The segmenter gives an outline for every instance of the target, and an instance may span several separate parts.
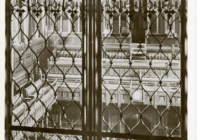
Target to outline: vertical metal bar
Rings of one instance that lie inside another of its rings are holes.
[[[87,28],[86,26],[87,31],[87,35],[86,37],[88,42],[86,44],[87,50],[87,58],[89,58],[87,62],[88,67],[87,68],[87,72],[89,72],[87,78],[87,86],[89,91],[87,91],[88,97],[88,102],[87,100],[88,106],[88,118],[87,116],[88,121],[87,122],[89,130],[89,140],[93,140],[96,137],[92,136],[92,132],[98,131],[99,133],[102,132],[97,130],[99,129],[98,124],[99,126],[98,121],[99,120],[98,113],[98,107],[101,106],[101,99],[99,102],[99,94],[101,94],[101,91],[99,90],[99,86],[101,87],[101,60],[101,52],[100,43],[101,37],[100,39],[101,33],[100,34],[101,28],[100,28],[101,18],[97,18],[100,13],[100,1],[96,0],[93,1],[87,0],[86,7],[87,5],[86,15],[87,13]]]
[[[86,88],[85,86],[86,90],[86,94],[87,98],[86,101],[87,105],[86,110],[86,121],[87,127],[86,131],[89,132],[89,136],[87,132],[87,140],[92,140],[92,136],[90,134],[92,131],[92,112],[92,99],[93,101],[92,96],[93,82],[92,65],[92,50],[93,46],[92,33],[92,11],[91,13],[92,5],[92,1],[88,0],[85,0],[85,10],[86,24],[85,28],[86,32],[85,37],[86,42],[85,43],[86,51],[85,49],[86,57]]]
[[[11,47],[10,49],[11,43],[10,44],[11,40],[11,17],[10,8],[11,4],[10,0],[7,0],[5,4],[6,7],[4,8],[6,9],[5,14],[6,30],[5,28],[6,40],[6,59],[6,78],[5,76],[6,82],[5,88],[6,90],[6,103],[5,107],[6,112],[5,121],[5,138],[6,140],[10,140],[11,138],[11,119],[12,111],[11,94],[12,96],[11,89],[11,84],[12,84],[10,72],[11,70]]]
[[[90,35],[91,39],[90,37],[91,44],[90,49],[91,50],[90,57],[90,61],[91,59],[90,63],[91,67],[90,66],[91,70],[90,71],[91,77],[90,77],[92,84],[90,83],[91,88],[90,93],[90,105],[91,121],[91,129],[90,134],[96,130],[95,122],[96,118],[95,113],[95,99],[96,95],[95,90],[95,61],[96,61],[95,56],[95,42],[96,44],[95,39],[95,19],[96,21],[95,16],[96,11],[95,8],[95,3],[96,5],[95,1],[90,1],[90,7],[89,11],[90,15]],[[93,140],[96,138],[93,136],[90,138]]]
[[[95,120],[96,120],[95,111],[95,100],[96,98],[95,85],[96,80],[95,75],[95,61],[96,63],[95,54],[95,44],[96,46],[95,35],[96,31],[95,30],[96,25],[95,24],[95,19],[96,21],[95,14],[96,13],[95,6],[96,2],[94,1],[92,1],[92,5],[90,13],[91,11],[92,13],[92,42],[93,40],[92,47],[92,79],[94,84],[92,84],[93,88],[92,89],[92,108],[93,106],[92,110],[93,108],[92,115],[92,121],[93,125],[92,126],[92,130],[93,132],[96,131]]]
[[[92,49],[91,57],[91,61],[92,67],[91,71],[92,75],[91,80],[93,84],[92,85],[92,90],[90,98],[92,98],[91,104],[89,105],[92,105],[91,110],[92,110],[91,114],[92,120],[91,118],[92,125],[92,129],[90,130],[97,132],[97,136],[96,134],[95,137],[92,137],[96,139],[101,139],[100,134],[101,136],[101,121],[99,116],[101,116],[101,17],[101,12],[100,10],[101,6],[101,1],[97,0],[93,0],[95,1],[92,1],[90,6],[93,6],[90,8],[91,18],[91,26],[92,28],[90,33],[92,34],[92,40],[91,47],[92,45],[91,51]]]
[[[85,23],[86,21],[85,30],[86,30],[85,35],[86,33],[85,38],[86,38],[85,41],[86,39],[85,43],[86,53],[85,51],[86,55],[86,105],[87,103],[86,107],[87,111],[86,112],[86,117],[87,127],[86,131],[90,130],[89,129],[89,123],[91,122],[88,122],[89,114],[89,110],[88,108],[89,104],[88,106],[89,96],[89,92],[88,88],[89,90],[88,83],[88,76],[89,72],[88,63],[89,58],[88,57],[88,50],[89,46],[88,41],[89,40],[88,37],[88,25],[89,21],[87,11],[88,11],[87,0],[85,0],[85,8],[86,6],[85,11]]]
[[[182,140],[187,140],[187,93],[187,74],[187,45],[188,47],[187,40],[187,31],[186,33],[187,27],[186,29],[187,23],[187,0],[181,0],[181,10],[182,8],[181,15],[181,114],[182,118],[181,125],[181,136]]]
[[[101,35],[101,5],[101,1],[97,0],[95,0],[96,4],[95,5],[96,12],[95,13],[95,33],[96,31],[95,38],[96,43],[95,50],[95,61],[96,59],[95,71],[96,83],[95,81],[96,89],[95,87],[96,103],[97,104],[96,111],[96,118],[97,136],[97,140],[101,140],[102,139],[101,135],[102,127],[101,113],[102,107],[102,84],[101,86],[102,78],[102,72],[101,74],[102,68],[101,64],[102,56],[102,52]]]
[[[87,0],[87,4],[88,10],[87,12],[89,16],[88,17],[89,20],[88,25],[88,36],[87,36],[89,40],[88,42],[88,46],[86,47],[90,47],[88,49],[88,55],[89,61],[88,59],[89,71],[88,69],[89,73],[89,76],[87,80],[88,80],[89,94],[89,121],[88,119],[89,127],[89,133],[93,132],[92,131],[93,118],[92,116],[93,108],[92,104],[93,96],[92,97],[93,89],[93,74],[92,67],[93,69],[92,64],[93,60],[92,57],[93,51],[92,53],[93,48],[92,31],[92,12],[94,11],[91,11],[92,7],[92,2],[94,1]],[[89,136],[89,140],[92,140],[92,136],[90,134]]]
[[[85,132],[86,130],[86,110],[87,106],[86,101],[87,98],[86,93],[86,58],[88,58],[84,55],[86,55],[86,47],[85,42],[86,44],[85,36],[86,38],[85,29],[85,0],[82,0],[81,10],[83,11],[81,11],[82,17],[81,15],[82,25],[82,131]],[[83,140],[87,140],[86,135],[87,134],[83,133],[82,138]]]

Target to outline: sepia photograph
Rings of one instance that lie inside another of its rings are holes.
[[[6,19],[5,23],[6,33],[5,65],[6,69],[5,92],[5,140],[11,140],[188,140],[188,83],[187,52],[188,48],[187,39],[187,0],[6,0],[5,5]]]

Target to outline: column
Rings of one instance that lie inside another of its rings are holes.
[[[169,90],[169,81],[167,84],[167,92],[171,97],[171,94]],[[169,99],[167,97],[169,96],[166,96],[166,104],[168,107],[169,103]]]
[[[157,11],[156,16],[156,22],[155,20],[156,24],[156,33],[159,33],[159,23],[160,25],[159,20],[159,15],[158,17],[159,13]]]
[[[155,99],[154,103],[155,105],[154,106],[157,110],[157,103],[159,99],[159,98],[158,94],[159,96],[158,91],[156,91],[156,93],[154,95],[154,101]],[[155,89],[153,90],[156,90],[159,85],[155,82]]]
[[[119,33],[121,33],[121,13],[119,16]],[[119,2],[119,7],[121,8],[122,7],[121,2],[121,0]]]
[[[80,87],[80,92],[79,99],[81,106],[82,104],[82,89]]]
[[[26,42],[28,41],[26,37],[24,36],[27,35],[28,36],[29,20],[29,16],[27,16],[23,22],[24,26],[23,29],[24,27],[24,31],[25,35],[23,35],[23,39],[25,43]],[[27,10],[28,9],[24,7],[26,12],[23,14],[23,18],[28,14]]]
[[[132,87],[133,81],[131,79],[130,84],[130,94],[129,92],[130,96],[132,92]]]
[[[46,22],[45,24],[46,20],[45,17],[41,22],[40,29],[41,29],[41,33],[45,36],[45,34]],[[42,15],[45,11],[44,7],[41,7],[42,11],[41,15],[39,16],[42,17]]]
[[[61,12],[60,23],[60,31],[62,34],[62,28],[63,24],[62,26],[63,21],[62,18],[62,14]]]
[[[156,109],[157,107],[156,94],[157,93],[154,94],[152,99],[154,100],[152,100],[153,102]],[[156,91],[157,87],[157,83],[155,81],[154,83],[154,87],[153,91]]]
[[[172,25],[172,31],[173,29],[172,33],[175,33],[175,26],[176,22],[174,21],[176,19],[176,14],[173,14],[172,19],[173,22],[174,20],[173,24]]]
[[[173,43],[172,46],[172,50],[171,57],[173,58],[175,54],[175,47]]]
[[[45,119],[46,123],[45,125],[48,129],[48,119],[47,115],[45,115]]]
[[[147,16],[147,29],[145,34],[149,32],[149,28],[151,23],[151,19]],[[147,10],[149,10],[149,7],[147,7]],[[148,15],[148,14],[147,13],[147,15]],[[149,23],[149,24],[148,25],[148,23]]]
[[[20,42],[21,44],[21,30],[16,37],[17,38],[17,42]],[[18,26],[16,34],[18,31],[19,29],[20,31],[21,27],[20,23],[16,20],[17,22],[17,26]],[[16,14],[17,19],[19,19],[21,18],[17,15]]]
[[[80,18],[81,18],[80,16],[77,20],[78,24],[78,31],[76,32],[81,32],[80,29]],[[79,9],[78,10],[78,15],[82,14],[81,13]],[[78,2],[79,7],[80,6],[80,2]]]
[[[61,120],[62,116],[61,113],[62,115],[62,111],[59,107],[59,115],[60,125],[59,123],[61,129],[62,127],[62,118]],[[58,106],[57,105],[57,107],[58,107]]]
[[[106,89],[106,98],[105,99],[106,105],[108,105],[110,101],[110,95],[108,91]],[[108,87],[108,81],[106,81],[106,87]]]
[[[53,19],[52,14],[49,10],[49,17],[50,15],[49,22],[50,31],[52,27],[52,20],[51,22],[50,18]],[[50,11],[52,8],[52,6],[49,6]]]
[[[168,32],[168,22],[165,21],[166,24],[164,26],[164,33],[167,34]],[[164,18],[167,20],[168,19],[166,14],[164,14]]]
[[[116,100],[118,104],[118,107],[121,107],[121,93],[119,88],[116,96],[117,99]]]
[[[108,30],[107,21],[106,22],[105,18],[107,18],[107,15],[105,11],[107,10],[104,10],[103,13],[104,17],[105,15],[104,21],[104,29],[103,33],[105,33],[105,30]],[[106,5],[106,2],[104,2],[104,5]]]
[[[47,15],[46,18],[47,26],[46,24],[47,28],[48,29],[51,29],[50,28],[50,20]],[[47,0],[46,3],[47,7],[49,5],[49,1]],[[46,13],[49,15],[50,17],[50,11]],[[47,30],[47,32],[49,31]]]
[[[45,115],[42,115],[42,122],[41,121],[42,125],[42,128],[46,127],[45,126],[45,122],[43,118],[45,117],[43,116]],[[43,114],[43,110],[41,107],[41,109],[42,113]]]
[[[15,21],[12,15],[11,20],[11,36],[13,37],[16,33],[16,28]],[[16,39],[12,40],[15,41],[15,40]]]
[[[71,20],[72,20],[70,15],[68,13],[66,14],[68,17],[68,21],[67,19],[68,25],[68,31],[66,32],[71,32],[72,28],[72,25]]]
[[[33,20],[32,21],[32,27],[31,25],[32,29],[33,34],[35,32],[37,27],[36,26],[37,23]],[[34,34],[33,39],[37,38],[38,36],[38,30],[35,35]],[[38,19],[34,13],[32,12],[31,11],[32,16],[36,19]],[[36,0],[32,0],[35,1],[32,3],[36,4]],[[37,20],[36,20],[37,22],[39,21]]]
[[[131,28],[133,23],[130,25],[131,24],[127,24],[129,23],[131,22],[129,17],[128,16],[127,14],[126,16],[126,20],[129,22],[127,23],[126,22],[127,26],[127,28],[130,29],[129,25],[131,26]],[[132,35],[130,30],[129,33],[129,37],[132,38]],[[132,41],[131,39],[131,41],[130,44]],[[129,9],[130,11],[130,8]]]

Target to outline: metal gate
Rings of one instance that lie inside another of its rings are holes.
[[[88,140],[103,140],[154,139],[158,140],[187,139],[186,117],[187,99],[187,93],[185,89],[186,67],[185,42],[186,36],[186,0],[92,0],[10,0],[6,2],[6,36],[7,40],[6,55],[6,68],[7,72],[6,87],[6,138],[16,140],[56,140],[60,139],[65,140],[81,139]]]

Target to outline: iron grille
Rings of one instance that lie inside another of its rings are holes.
[[[116,0],[108,1],[103,2],[103,19],[109,26],[106,31],[104,29],[103,44],[102,50],[103,52],[102,68],[103,74],[102,90],[104,95],[102,104],[103,108],[102,115],[103,124],[102,130],[107,132],[130,133],[135,134],[169,136],[180,136],[180,123],[181,125],[180,102],[180,50],[181,46],[180,39],[180,1],[141,1],[137,0],[133,1],[114,1]]]
[[[12,63],[11,67],[12,81],[12,126],[23,126],[27,127],[63,129],[80,130],[82,129],[82,61],[82,36],[80,33],[77,20],[78,21],[81,15],[81,1],[76,2],[70,1],[65,2],[63,1],[27,1],[22,0],[18,1],[12,1],[11,6],[11,47],[10,45]],[[12,132],[13,139],[24,139],[34,137],[38,138],[42,136],[32,133],[32,136],[29,136],[29,133],[19,131],[16,135]],[[63,28],[62,24],[66,24],[66,18],[70,28]],[[58,135],[52,134],[53,139],[61,138]],[[46,138],[49,134],[41,134]]]
[[[183,22],[185,1],[175,0],[103,0],[99,1],[81,0],[12,0],[7,2],[7,11],[8,17],[7,22],[7,70],[11,73],[8,73],[6,102],[8,111],[6,121],[7,139],[20,140],[40,140],[44,139],[55,140],[59,139],[66,140],[81,139],[88,140],[96,139],[100,140],[151,139],[182,139],[184,130],[184,110],[185,104],[181,101],[185,100],[183,92],[183,69],[181,72],[181,67],[184,63],[183,55],[184,45],[185,25]]]

